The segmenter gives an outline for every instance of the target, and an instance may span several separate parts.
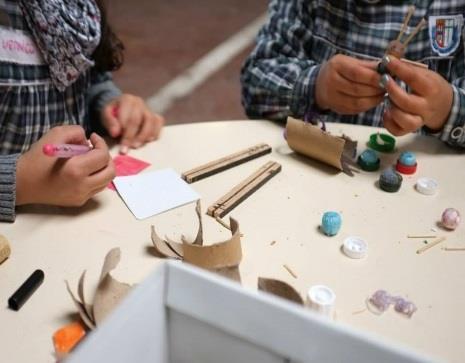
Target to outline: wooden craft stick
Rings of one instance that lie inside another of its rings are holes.
[[[428,69],[428,65],[427,65],[423,63],[417,62],[410,60],[409,60],[405,58],[401,58],[401,61],[407,64],[409,64],[418,67],[426,69]]]
[[[182,178],[188,183],[192,183],[218,173],[256,158],[272,152],[272,148],[268,144],[262,143],[254,146],[210,162],[185,172],[182,174]]]
[[[436,240],[425,246],[417,250],[416,254],[420,254],[433,247],[442,242],[447,238],[445,237],[441,237]]]
[[[429,238],[437,238],[437,236],[433,235],[407,235],[407,238],[424,238],[422,239]]]
[[[215,218],[217,217],[221,218],[228,213],[244,200],[251,195],[275,175],[281,171],[281,165],[276,162],[270,161],[263,166],[258,170],[239,184],[208,208],[207,214]]]
[[[288,265],[284,264],[283,265],[283,266],[293,277],[297,279],[297,275],[292,271]]]

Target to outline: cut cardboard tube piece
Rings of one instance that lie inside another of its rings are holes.
[[[274,279],[264,278],[259,277],[258,282],[258,288],[260,291],[264,291],[280,297],[294,302],[300,305],[304,305],[304,301],[300,295],[293,287],[286,283],[282,281]]]
[[[210,245],[203,245],[203,237],[201,236],[202,226],[200,209],[200,205],[198,202],[196,210],[199,221],[199,231],[196,238],[193,242],[188,241],[184,236],[181,243],[173,241],[167,238],[163,239],[159,237],[154,226],[151,227],[151,237],[157,256],[164,258],[170,258],[179,259],[196,266],[213,271],[229,278],[240,281],[240,276],[238,268],[242,258],[242,254],[239,223],[231,217],[230,222],[232,236],[228,240]]]
[[[2,235],[0,235],[0,264],[1,264],[10,256],[11,252],[10,244],[9,243],[7,239]]]
[[[331,134],[320,129],[319,127],[303,121],[288,117],[286,128],[287,141],[290,148],[296,152],[334,167],[340,170],[344,170],[344,163],[346,158],[352,159],[356,151],[356,143],[345,136],[340,137],[331,135]]]
[[[120,252],[119,248],[114,248],[107,253],[102,269],[93,304],[89,304],[85,301],[84,290],[85,270],[81,276],[78,285],[78,298],[75,296],[70,287],[68,281],[65,281],[67,289],[76,307],[81,318],[89,329],[95,329],[104,319],[119,303],[130,291],[131,285],[119,282],[111,276],[110,272],[117,267],[120,260]]]

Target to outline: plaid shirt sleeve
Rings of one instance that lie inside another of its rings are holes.
[[[241,72],[242,94],[242,102],[248,116],[252,118],[264,118],[278,120],[282,120],[291,114],[301,118],[313,105],[315,83],[320,65],[307,57],[303,47],[310,41],[311,34],[308,25],[304,24],[305,20],[311,21],[309,17],[302,16],[302,2],[297,1],[275,0],[270,3],[269,10],[269,22],[263,27],[258,36],[256,48],[247,60]]]

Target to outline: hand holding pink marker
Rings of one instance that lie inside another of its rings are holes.
[[[48,156],[62,158],[68,158],[86,153],[93,148],[87,145],[63,144],[45,144],[43,147],[43,153]]]

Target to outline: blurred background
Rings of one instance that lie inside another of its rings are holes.
[[[204,121],[242,119],[246,118],[240,102],[240,88],[239,75],[241,66],[253,46],[255,37],[261,25],[264,21],[268,0],[128,0],[113,0],[107,2],[109,22],[125,45],[125,63],[121,69],[114,73],[115,82],[125,92],[136,94],[144,98],[153,109],[164,115],[168,124],[173,124]]]

